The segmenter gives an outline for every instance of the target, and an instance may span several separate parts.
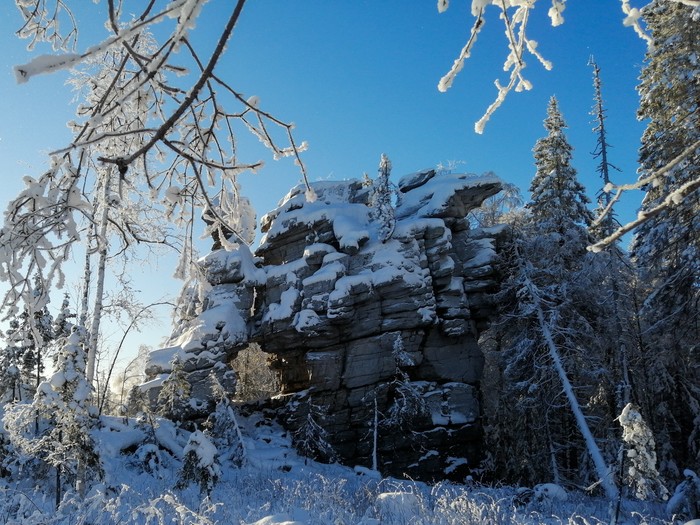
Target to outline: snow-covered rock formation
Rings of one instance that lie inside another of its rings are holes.
[[[382,472],[426,479],[460,476],[478,460],[481,430],[478,387],[484,360],[477,343],[479,330],[488,322],[492,307],[488,296],[498,287],[494,267],[498,230],[470,229],[465,215],[501,189],[496,177],[448,174],[427,170],[401,179],[391,214],[372,205],[377,201],[373,184],[357,180],[314,183],[315,200],[308,198],[302,186],[291,190],[277,209],[262,218],[263,239],[254,261],[244,247],[232,252],[217,249],[199,262],[211,288],[193,316],[182,325],[171,347],[154,353],[149,370],[156,384],[169,373],[168,361],[176,354],[190,374],[193,393],[192,409],[207,410],[207,382],[202,380],[211,372],[230,378],[226,362],[248,342],[257,342],[272,358],[272,365],[279,375],[282,395],[274,401],[283,424],[300,436],[311,421],[325,431],[316,444],[320,455],[336,454],[342,461],[372,467],[374,460]]]

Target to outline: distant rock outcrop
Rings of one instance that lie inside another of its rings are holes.
[[[489,297],[499,286],[494,267],[499,229],[470,229],[466,215],[501,188],[496,177],[448,174],[427,170],[400,180],[393,215],[383,216],[372,206],[374,186],[358,181],[314,183],[315,200],[311,203],[301,186],[289,192],[277,209],[262,218],[263,240],[254,259],[244,246],[235,251],[216,250],[199,261],[209,288],[167,348],[153,353],[149,370],[155,386],[167,376],[170,359],[177,354],[190,373],[195,398],[191,404],[193,416],[208,411],[208,383],[203,379],[212,373],[231,386],[233,379],[226,364],[244,345],[255,341],[269,355],[280,380],[281,394],[274,401],[280,421],[299,437],[312,422],[324,431],[316,433],[318,455],[337,455],[343,462],[371,467],[375,458],[382,473],[425,479],[461,478],[478,461],[481,433],[478,387],[484,360],[477,343],[479,331],[487,324],[493,308]],[[378,232],[389,221],[392,233],[389,239],[380,243]]]

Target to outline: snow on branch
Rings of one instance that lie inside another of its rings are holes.
[[[62,55],[43,55],[36,57],[28,63],[14,67],[16,82],[24,83],[34,76],[42,74],[52,73],[59,70],[72,68],[90,57],[101,54],[113,46],[131,38],[146,27],[162,20],[166,17],[172,15],[175,10],[180,9],[188,0],[177,0],[161,12],[146,20],[140,20],[113,36],[106,39],[100,43],[91,47],[81,54],[69,53]]]
[[[49,6],[50,0],[15,0],[15,4],[25,22],[16,33],[20,38],[29,39],[28,50],[33,49],[37,42],[49,42],[54,50],[66,50],[74,48],[77,41],[78,29],[76,20],[72,12],[63,0],[53,0],[53,6]],[[60,30],[64,21],[68,23],[68,31],[64,33]]]
[[[469,39],[447,74],[443,76],[438,85],[438,90],[444,92],[449,89],[458,73],[463,69],[465,60],[470,57],[472,49],[485,22],[484,17],[484,10],[490,4],[495,5],[501,9],[500,17],[504,24],[506,39],[508,43],[509,52],[504,63],[504,71],[510,71],[508,83],[503,86],[498,79],[494,82],[498,92],[495,100],[487,109],[483,116],[475,124],[476,133],[483,133],[485,126],[494,112],[501,106],[510,92],[514,90],[518,92],[532,89],[532,84],[524,77],[522,73],[526,66],[524,55],[525,50],[533,55],[547,70],[551,70],[552,64],[537,51],[538,43],[534,40],[527,38],[526,31],[529,13],[534,6],[535,0],[472,0],[472,15],[476,17],[475,23],[472,27]],[[553,26],[561,25],[564,20],[562,14],[565,7],[565,0],[552,0],[552,6],[548,13]],[[438,8],[441,13],[447,8],[447,2],[438,2]],[[509,12],[511,8],[515,9],[513,15],[509,17]]]
[[[642,27],[640,21],[642,14],[640,9],[631,7],[628,0],[620,0],[622,10],[626,17],[623,21],[623,25],[633,28],[637,35],[646,42],[648,46],[653,46],[653,41],[651,37]]]
[[[76,120],[67,124],[74,134],[72,143],[52,153],[53,167],[50,173],[29,182],[27,189],[9,204],[0,236],[0,279],[11,284],[6,309],[32,294],[28,275],[39,270],[49,284],[60,285],[62,278],[60,268],[77,242],[86,241],[90,255],[115,242],[124,250],[131,245],[161,239],[160,244],[180,245],[185,267],[189,267],[194,255],[191,241],[198,210],[206,222],[205,232],[226,249],[254,240],[255,214],[248,200],[241,196],[237,178],[242,172],[254,172],[264,166],[261,160],[245,158],[238,146],[238,134],[248,132],[258,138],[274,158],[292,157],[308,187],[307,173],[301,155],[308,145],[294,139],[294,125],[280,120],[262,108],[257,97],[246,97],[218,75],[216,70],[238,22],[246,0],[227,3],[228,17],[223,17],[214,50],[201,51],[189,36],[206,4],[206,0],[174,0],[166,2],[145,2],[140,14],[125,13],[121,2],[107,0],[106,26],[112,35],[83,52],[41,56],[15,69],[18,81],[25,82],[36,75],[70,68],[78,105]],[[48,19],[51,0],[15,0],[27,18]],[[154,220],[133,220],[138,212],[167,221],[166,233],[154,235]],[[64,3],[78,9],[66,0],[53,0],[52,6],[65,8]],[[158,40],[149,30],[159,23]],[[108,224],[108,229],[95,229],[95,222]],[[185,233],[168,234],[172,225]]]
[[[611,234],[588,248],[591,252],[599,252],[625,235],[650,219],[658,215],[663,211],[679,204],[688,196],[700,188],[700,179],[693,179],[680,186],[669,194],[656,206],[644,212],[640,212],[636,219],[623,225]],[[611,184],[606,185],[604,191],[609,192],[616,190],[615,195],[598,218],[593,222],[592,227],[599,226],[625,191],[641,189],[659,179],[700,148],[700,139],[682,152],[674,159],[660,169],[632,184],[615,186]]]

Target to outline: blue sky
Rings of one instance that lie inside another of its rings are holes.
[[[545,133],[542,125],[549,96],[556,95],[569,128],[568,137],[575,149],[573,163],[592,198],[600,184],[590,152],[595,148],[595,137],[591,132],[592,81],[588,58],[593,54],[601,68],[612,162],[623,170],[614,176],[621,182],[634,181],[638,146],[643,126],[635,117],[638,100],[635,88],[644,55],[644,43],[628,28],[623,27],[619,2],[607,0],[569,0],[563,26],[552,28],[547,15],[549,1],[540,0],[529,23],[529,36],[539,42],[539,51],[555,64],[553,71],[545,71],[534,57],[528,57],[525,75],[535,86],[529,93],[512,93],[487,126],[484,135],[474,134],[473,126],[496,95],[493,79],[507,79],[501,67],[508,50],[497,8],[488,8],[486,25],[470,59],[448,93],[439,93],[436,86],[468,38],[472,21],[467,0],[453,0],[446,13],[438,14],[434,0],[333,1],[329,0],[266,0],[247,3],[218,72],[246,95],[259,95],[262,107],[283,120],[295,122],[297,141],[307,140],[311,148],[303,155],[311,180],[361,177],[364,171],[375,177],[381,152],[392,159],[394,177],[455,160],[460,170],[479,174],[489,170],[526,191],[534,172],[531,147]],[[0,76],[0,167],[3,173],[0,200],[3,206],[22,188],[21,176],[38,174],[45,166],[46,152],[71,141],[65,122],[73,117],[72,92],[64,85],[66,74],[36,77],[26,84],[16,85],[10,68],[29,59],[24,43],[13,36],[20,19],[9,1],[0,7],[0,35],[3,52]],[[240,182],[260,216],[274,207],[279,199],[299,180],[298,170],[289,159],[275,162],[258,146],[256,139],[241,137],[241,151],[249,151],[250,159],[264,158],[267,167],[256,175],[244,175]],[[194,34],[199,45],[211,46],[230,0],[210,0]],[[90,11],[105,8],[87,1],[79,18],[84,27],[78,49],[93,45],[103,32],[102,23]],[[619,213],[623,221],[634,216],[641,194],[627,196]],[[172,271],[165,260],[160,274]]]

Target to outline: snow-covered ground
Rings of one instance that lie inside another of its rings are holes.
[[[54,509],[53,473],[45,472],[45,479],[25,477],[22,482],[9,483],[3,480],[0,490],[0,519],[2,523],[30,525],[67,524],[155,524],[318,525],[411,525],[516,524],[609,524],[609,504],[606,500],[572,492],[550,484],[540,486],[531,491],[509,487],[487,487],[476,484],[458,485],[444,483],[433,485],[404,480],[382,478],[368,469],[315,463],[298,456],[292,447],[290,437],[275,424],[258,415],[239,419],[245,446],[244,466],[222,465],[221,477],[208,498],[201,495],[196,484],[180,490],[175,488],[189,434],[177,429],[167,420],[156,421],[155,440],[159,446],[143,445],[148,426],[119,418],[103,418],[103,428],[94,434],[103,462],[106,480],[93,486],[83,498],[68,491],[59,510]],[[662,505],[623,502],[620,523],[671,524]]]

